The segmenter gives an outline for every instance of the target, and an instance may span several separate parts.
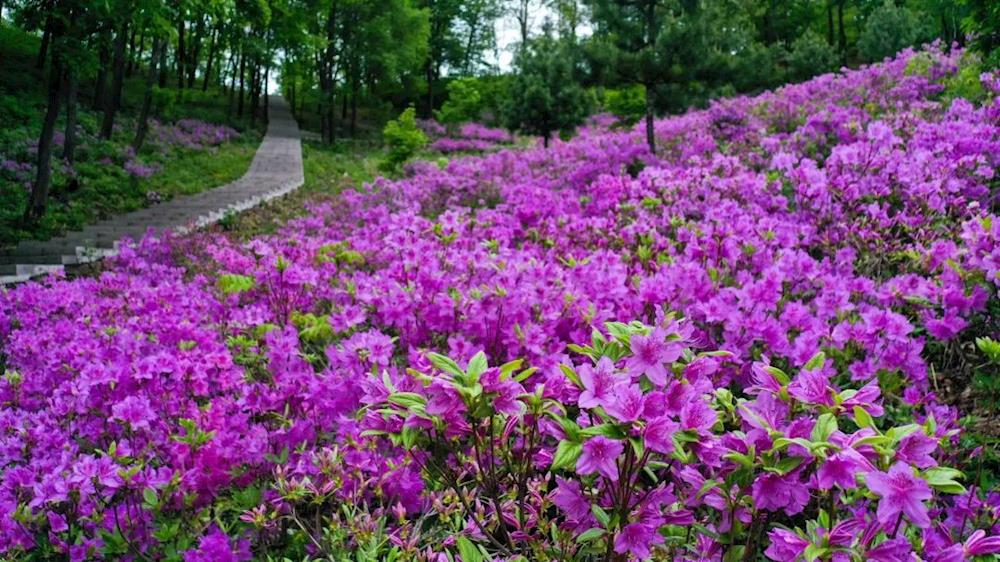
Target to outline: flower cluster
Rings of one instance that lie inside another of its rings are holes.
[[[513,138],[510,133],[502,129],[489,127],[479,123],[465,123],[449,129],[433,120],[420,120],[418,125],[433,142],[429,146],[429,150],[446,154],[455,153],[469,153],[486,152],[500,148],[513,142]]]
[[[962,560],[997,552],[1000,496],[969,477],[979,460],[960,446],[959,411],[938,397],[939,379],[967,377],[978,336],[995,338],[1000,266],[1000,218],[992,212],[1000,142],[1000,105],[992,92],[976,103],[943,95],[944,82],[959,69],[962,53],[930,50],[752,97],[719,100],[707,109],[656,121],[661,153],[649,154],[641,130],[609,130],[595,123],[570,142],[452,159],[445,167],[415,164],[401,180],[380,179],[332,204],[316,204],[274,234],[241,242],[217,233],[147,240],[125,248],[99,277],[29,284],[0,294],[0,550],[11,557],[218,559],[340,557],[352,549],[374,560],[735,560]]]

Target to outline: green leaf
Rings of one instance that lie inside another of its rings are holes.
[[[483,351],[479,351],[470,359],[468,367],[466,371],[471,381],[478,381],[479,377],[488,369],[488,364],[486,356]]]
[[[398,392],[391,394],[388,398],[388,402],[402,406],[405,408],[409,408],[415,405],[426,405],[426,399],[422,396],[418,394],[410,392]]]
[[[578,387],[582,389],[583,385],[579,377],[571,366],[564,364],[559,364],[560,369],[566,377]]]
[[[562,439],[559,443],[551,465],[550,470],[554,471],[574,467],[582,451],[582,444],[575,442]]]
[[[797,444],[807,449],[811,449],[812,443],[808,440],[801,438],[779,438],[774,441],[773,446],[773,450],[780,450],[785,448],[792,444]]]
[[[818,369],[824,365],[826,360],[826,356],[824,352],[820,351],[813,356],[804,366],[803,369],[807,371],[810,371]]]
[[[142,492],[143,502],[150,507],[154,508],[158,505],[159,501],[158,495],[156,490],[149,487],[145,487]]]
[[[782,385],[786,385],[790,382],[790,378],[785,372],[778,368],[770,365],[764,366],[764,370],[770,374]]]
[[[594,504],[591,508],[592,513],[598,521],[602,525],[606,528],[610,520],[609,515],[598,505]]]
[[[771,467],[765,467],[766,471],[775,473],[780,475],[784,475],[792,471],[804,462],[805,458],[796,456],[790,456],[782,459],[775,465]]]
[[[432,352],[428,352],[427,357],[436,368],[442,371],[457,377],[463,377],[464,373],[456,362],[446,356]]]
[[[599,538],[603,537],[606,533],[605,529],[595,527],[589,529],[581,534],[576,538],[576,542],[579,543],[590,542]]]
[[[966,491],[963,485],[956,480],[965,476],[962,472],[952,468],[944,467],[934,467],[925,471],[922,476],[928,483],[932,487],[941,492],[951,494],[962,494]]]
[[[245,292],[251,290],[254,286],[255,282],[253,278],[248,276],[233,274],[227,274],[219,277],[217,281],[217,287],[226,295],[230,295]]]
[[[805,558],[808,562],[811,562],[818,559],[822,557],[828,553],[828,548],[820,546],[815,545],[810,543],[806,548],[803,554]]]
[[[811,433],[811,440],[814,442],[826,442],[832,433],[838,429],[836,417],[830,413],[827,413],[820,415]]]
[[[463,562],[483,562],[484,558],[480,552],[472,542],[466,537],[460,534],[456,539],[456,544]]]
[[[871,415],[860,405],[856,405],[853,409],[855,423],[859,428],[874,427],[874,421]]]
[[[627,436],[622,430],[615,425],[610,423],[606,423],[595,426],[592,426],[582,429],[582,435],[590,437],[600,435],[614,439],[623,439]]]

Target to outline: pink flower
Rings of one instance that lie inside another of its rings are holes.
[[[673,342],[666,342],[666,332],[661,328],[657,328],[649,335],[633,334],[630,338],[630,346],[633,354],[627,361],[627,366],[635,376],[646,375],[655,386],[664,386],[670,374],[670,365],[681,356],[683,347]]]
[[[877,514],[879,522],[886,526],[892,525],[897,515],[901,513],[905,514],[915,526],[925,528],[930,525],[927,507],[923,504],[923,500],[931,499],[932,495],[930,488],[924,480],[914,475],[911,467],[904,463],[898,462],[889,469],[888,473],[877,472],[871,472],[866,475],[867,487],[881,498],[878,505]]]
[[[601,474],[613,482],[618,480],[619,473],[616,461],[624,450],[624,446],[620,441],[612,440],[603,436],[594,436],[582,445],[582,452],[577,463],[577,472],[582,475],[588,475],[596,472]]]

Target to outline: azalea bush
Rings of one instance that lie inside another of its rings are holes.
[[[244,239],[213,231],[127,243],[100,275],[28,284],[0,292],[0,552],[17,560],[348,560],[447,561],[502,560],[967,560],[993,556],[999,548],[1000,497],[990,476],[996,445],[967,431],[970,415],[988,416],[999,329],[1000,218],[996,214],[996,170],[1000,153],[1000,81],[993,73],[977,76],[983,90],[971,101],[947,89],[968,60],[961,51],[929,50],[751,97],[718,100],[708,108],[656,121],[657,155],[647,152],[642,130],[609,128],[607,119],[595,119],[572,140],[455,158],[444,165],[411,162],[400,179],[380,179],[310,208],[272,234]]]
[[[448,357],[431,354],[431,373],[413,371],[395,383],[387,377],[372,399],[368,435],[390,435],[394,443],[410,451],[433,490],[449,490],[461,500],[467,533],[481,545],[473,559],[497,556],[527,560],[725,559],[756,559],[767,542],[766,556],[783,562],[805,558],[897,559],[911,553],[911,540],[931,525],[927,500],[950,504],[949,494],[965,494],[959,471],[938,464],[954,431],[940,431],[932,417],[921,424],[887,426],[877,384],[842,390],[831,384],[827,359],[818,353],[793,377],[766,363],[753,365],[754,382],[743,399],[718,384],[717,373],[730,354],[690,350],[690,329],[668,317],[658,325],[606,323],[608,336],[595,330],[590,346],[571,346],[585,358],[580,362],[559,365],[567,380],[549,380],[530,391],[521,384],[535,372],[517,360],[492,368],[481,351],[463,367]],[[1000,537],[985,539],[981,534],[951,548],[958,556],[1000,552]]]

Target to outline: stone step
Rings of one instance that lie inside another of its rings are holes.
[[[104,220],[78,231],[45,242],[25,241],[12,248],[0,250],[0,285],[24,282],[28,279],[70,266],[95,260],[115,253],[122,238],[141,239],[150,230],[157,234],[168,230],[181,233],[216,222],[231,212],[239,212],[298,188],[304,182],[299,128],[281,97],[273,96],[269,99],[271,115],[268,130],[246,174],[234,182],[196,194],[179,197],[157,205]]]

